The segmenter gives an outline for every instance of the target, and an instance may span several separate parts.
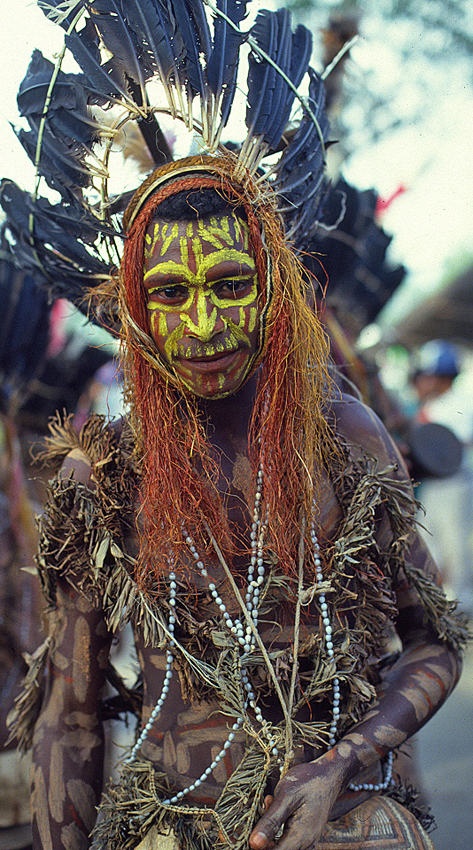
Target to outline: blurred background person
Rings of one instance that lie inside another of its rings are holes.
[[[443,340],[432,340],[423,345],[414,359],[414,367],[410,380],[415,393],[418,407],[414,418],[420,423],[438,423],[450,429],[456,437],[462,447],[461,462],[457,471],[445,477],[425,476],[422,480],[417,495],[425,511],[424,525],[428,544],[441,570],[446,589],[452,598],[458,598],[460,605],[469,615],[473,615],[473,475],[472,456],[473,434],[473,394],[467,391],[457,382],[462,371],[460,354],[456,347]]]

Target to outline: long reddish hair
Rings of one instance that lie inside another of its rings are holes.
[[[285,238],[281,221],[275,212],[271,195],[247,179],[244,184],[232,179],[227,159],[200,157],[199,161],[211,161],[211,175],[186,177],[158,188],[137,212],[140,200],[155,175],[148,179],[130,205],[135,217],[126,240],[119,281],[126,396],[142,464],[140,552],[137,567],[137,580],[150,592],[187,547],[182,530],[189,530],[201,555],[210,551],[209,528],[225,555],[231,559],[235,547],[217,486],[218,468],[200,417],[196,399],[161,369],[144,341],[149,331],[143,276],[145,234],[163,199],[185,188],[212,187],[235,207],[245,209],[260,282],[265,280],[268,261],[271,269],[273,291],[247,449],[255,478],[263,454],[264,470],[263,511],[269,514],[267,545],[279,558],[285,572],[295,572],[302,514],[312,515],[313,500],[318,491],[319,475],[332,441],[321,403],[329,383],[327,370],[328,346],[322,326],[307,303],[301,268]]]

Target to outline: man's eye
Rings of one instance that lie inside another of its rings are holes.
[[[179,285],[173,285],[165,287],[155,290],[153,293],[154,298],[160,301],[171,301],[181,299],[187,297],[187,288],[183,286]]]
[[[219,282],[216,288],[217,295],[221,297],[236,297],[245,293],[252,283],[251,279],[240,279],[234,280],[231,279]]]

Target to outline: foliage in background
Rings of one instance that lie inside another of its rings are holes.
[[[422,122],[443,98],[448,97],[455,86],[457,90],[473,88],[473,5],[470,0],[354,0],[339,3],[332,0],[288,0],[287,4],[294,12],[295,16],[313,30],[317,49],[317,33],[327,28],[330,21],[346,15],[359,17],[360,39],[351,52],[351,61],[346,63],[343,85],[343,101],[340,108],[332,117],[334,135],[340,143],[339,158],[345,161],[354,150],[374,144],[399,128]],[[322,36],[319,41],[319,56],[322,65]]]

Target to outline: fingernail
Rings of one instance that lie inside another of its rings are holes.
[[[264,833],[259,832],[252,834],[251,838],[250,843],[253,850],[263,850],[267,843],[267,837]]]

